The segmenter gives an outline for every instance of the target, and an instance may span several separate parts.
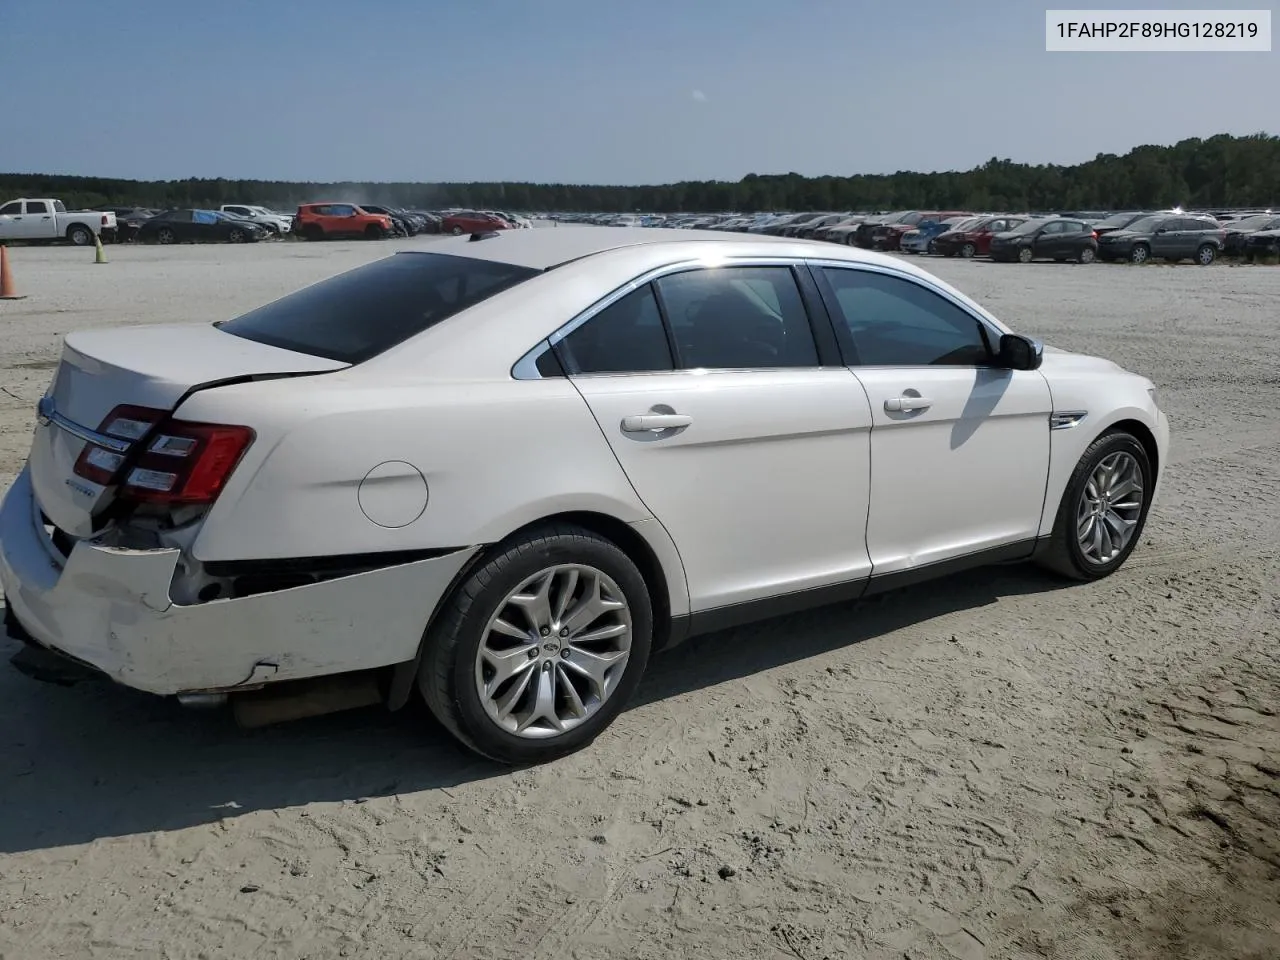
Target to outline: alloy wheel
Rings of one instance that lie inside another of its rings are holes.
[[[625,672],[632,644],[632,616],[619,584],[601,570],[585,564],[560,564],[527,578],[503,600],[485,628],[475,662],[475,683],[486,715],[502,729],[521,738],[544,739],[561,735],[589,719],[611,698]]]
[[[1110,563],[1120,556],[1131,541],[1140,520],[1144,501],[1144,485],[1142,469],[1134,455],[1120,450],[1105,457],[1095,466],[1083,488],[1077,508],[1076,519],[1077,542],[1087,563],[1099,566]]]

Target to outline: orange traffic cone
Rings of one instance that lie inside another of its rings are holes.
[[[12,278],[6,245],[0,244],[0,300],[14,300],[26,298],[25,296],[17,294]]]

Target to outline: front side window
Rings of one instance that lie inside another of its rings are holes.
[[[559,349],[570,372],[574,374],[613,374],[670,371],[674,367],[666,333],[652,284],[646,284],[606,307],[570,333],[560,342]]]
[[[834,291],[839,310],[835,322],[842,323],[848,335],[844,343],[853,350],[852,364],[868,366],[988,365],[993,357],[983,326],[975,317],[939,295],[911,280],[870,271],[838,268],[823,268]]]
[[[373,357],[484,300],[540,273],[537,269],[467,257],[427,253],[401,253],[360,267],[302,289],[218,326],[222,331],[272,346],[348,363],[358,363]]]
[[[792,269],[786,266],[742,266],[692,270],[662,277],[657,283],[676,348],[678,364],[685,369],[740,369],[818,366],[817,351],[804,303]]]
[[[179,209],[169,211],[158,218],[166,221],[179,222],[191,222],[193,218],[193,211],[189,209]]]
[[[19,202],[10,202],[0,208],[0,215],[5,216],[13,216],[20,215],[22,211],[22,204]]]

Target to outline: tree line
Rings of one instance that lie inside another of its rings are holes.
[[[1260,134],[1239,137],[1228,135],[1186,139],[1172,146],[1142,145],[1122,155],[1100,153],[1092,160],[1074,165],[1032,165],[995,157],[971,170],[926,173],[902,171],[893,174],[807,177],[796,174],[750,174],[738,181],[692,181],[661,185],[621,186],[509,182],[407,183],[340,182],[332,183],[213,179],[147,181],[47,174],[0,173],[0,202],[17,196],[46,196],[60,198],[73,210],[105,206],[216,207],[224,203],[257,203],[289,210],[302,202],[329,200],[429,209],[460,207],[522,211],[593,212],[676,212],[937,209],[980,210],[1096,210],[1161,208],[1176,205],[1200,209],[1280,206],[1280,136]]]

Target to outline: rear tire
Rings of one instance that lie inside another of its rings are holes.
[[[1084,247],[1080,252],[1077,259],[1080,264],[1089,264],[1094,262],[1096,255],[1094,249],[1091,247]]]
[[[81,224],[75,224],[68,228],[67,234],[67,238],[70,243],[76,246],[85,246],[94,244],[94,234],[89,228]]]
[[[1141,265],[1146,263],[1150,257],[1150,247],[1144,243],[1140,243],[1134,245],[1130,252],[1129,258],[1132,263]]]
[[[454,590],[427,633],[417,684],[432,713],[466,747],[491,759],[517,765],[545,762],[586,747],[616,718],[634,692],[645,669],[652,644],[653,616],[647,585],[635,564],[613,543],[587,529],[567,524],[548,524],[501,545]],[[591,595],[621,605],[593,615],[574,615]],[[613,629],[606,639],[562,639],[576,618],[579,638]],[[626,649],[625,661],[606,668],[606,658]],[[588,679],[591,668],[607,677],[598,688]],[[500,662],[510,678],[498,682],[494,670]],[[554,588],[557,584],[579,592],[567,597]],[[537,602],[545,582],[544,605]]]
[[[1123,431],[1113,431],[1098,438],[1086,449],[1067,483],[1048,544],[1036,562],[1067,578],[1082,581],[1096,580],[1111,574],[1122,565],[1139,542],[1148,513],[1155,478],[1145,448],[1133,435]],[[1099,476],[1104,464],[1115,465],[1110,488]],[[1125,489],[1129,471],[1138,479],[1140,489]],[[1099,543],[1093,543],[1095,531],[1101,531]],[[1116,544],[1115,538],[1127,536],[1128,540]],[[1136,496],[1137,506],[1129,506]]]
[[[168,245],[176,243],[177,239],[176,235],[170,228],[161,228],[157,233],[157,243],[164,245]]]
[[[316,224],[308,224],[303,227],[301,236],[308,241],[319,241],[324,239],[324,233],[321,227]]]

